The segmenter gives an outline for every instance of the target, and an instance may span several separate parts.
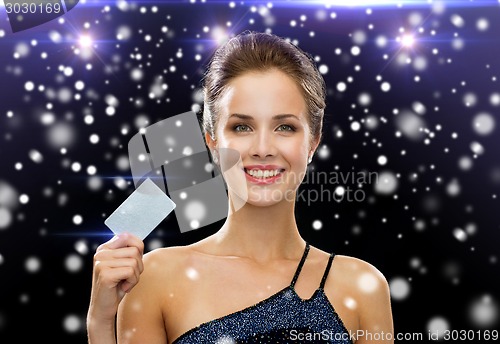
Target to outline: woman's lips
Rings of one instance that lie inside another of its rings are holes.
[[[275,166],[266,166],[266,168],[261,168],[252,166],[250,167],[246,167],[244,168],[246,179],[251,182],[257,184],[271,184],[277,181],[282,175],[285,170],[282,168]]]

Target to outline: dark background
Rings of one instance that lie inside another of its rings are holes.
[[[388,173],[397,180],[397,187],[387,193],[378,191],[376,183],[339,183],[357,191],[358,201],[327,199],[339,184],[305,184],[301,190],[323,192],[323,200],[298,200],[297,219],[302,235],[312,244],[325,250],[361,258],[376,266],[386,277],[391,287],[395,332],[415,332],[427,334],[428,329],[475,330],[475,336],[499,328],[500,152],[498,122],[491,132],[480,131],[486,123],[475,118],[484,112],[493,124],[500,119],[500,5],[497,1],[383,2],[346,7],[318,1],[230,2],[222,1],[108,2],[86,1],[59,19],[13,35],[4,8],[0,6],[0,343],[21,343],[32,337],[52,343],[86,343],[85,318],[90,294],[92,259],[96,246],[112,237],[102,221],[134,190],[127,161],[127,142],[140,128],[183,112],[200,109],[199,86],[204,68],[214,49],[226,38],[245,30],[268,31],[295,41],[322,64],[328,92],[323,144],[311,166],[314,171],[347,175],[364,172]],[[173,213],[145,240],[147,251],[156,247],[188,244],[215,232],[222,222],[180,235]],[[153,99],[148,96],[157,79],[168,86]],[[414,45],[404,47],[399,40],[405,33],[414,36]],[[84,48],[78,40],[86,34],[92,38],[92,47]],[[113,116],[106,113],[112,95],[117,102]],[[139,81],[133,77],[133,70],[142,70],[144,76]],[[340,81],[348,85],[344,93],[337,89]],[[390,83],[390,91],[382,91],[382,82]],[[352,122],[360,123],[360,130],[352,130]],[[387,157],[387,164],[378,163],[379,156]],[[360,54],[352,54],[351,47],[360,47]],[[90,141],[94,133],[100,138],[96,144]],[[96,173],[89,176],[88,167],[95,166]],[[82,90],[75,86],[77,80],[85,83]],[[369,94],[369,103],[359,100]],[[385,36],[386,45],[377,44]],[[73,218],[80,214],[81,223]]]

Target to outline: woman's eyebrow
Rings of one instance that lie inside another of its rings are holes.
[[[299,120],[298,116],[297,116],[293,114],[279,114],[274,116],[273,115],[273,120],[279,120],[288,118],[292,118],[298,120]]]
[[[234,113],[230,115],[229,118],[231,118],[235,117],[240,119],[249,120],[253,120],[253,117],[249,115]]]
[[[301,120],[296,115],[292,114],[279,114],[272,117],[273,120],[281,120],[287,118],[293,118],[297,120]],[[235,113],[234,113],[230,115],[230,118],[235,117],[240,119],[249,120],[253,120],[254,118],[250,115]]]

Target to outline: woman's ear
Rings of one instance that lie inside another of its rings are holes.
[[[312,140],[310,148],[310,153],[311,157],[313,156],[316,151],[318,147],[321,140],[321,135],[317,135],[317,137]]]
[[[214,150],[216,145],[215,141],[210,134],[211,133],[205,132],[205,140],[207,145],[211,152],[212,151]]]

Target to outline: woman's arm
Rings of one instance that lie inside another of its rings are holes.
[[[130,293],[127,294],[119,305],[117,317],[117,335],[118,343],[135,344],[133,343],[141,344],[145,343],[152,344],[163,344],[167,343],[167,336],[162,308],[167,292],[167,287],[165,277],[167,268],[161,250],[157,250],[149,253],[144,256],[144,271],[139,282]]]
[[[356,334],[356,344],[360,344],[375,343],[379,344],[386,343],[394,343],[394,334],[390,294],[388,283],[382,273],[370,264],[363,262],[360,272],[357,276],[356,284],[360,307],[359,319],[360,329]]]
[[[130,292],[139,281],[139,277],[143,270],[143,264],[142,260],[143,250],[143,242],[136,237],[128,234],[124,234],[114,237],[109,241],[99,246],[94,257],[93,274],[91,296],[89,308],[87,316],[87,326],[88,340],[89,344],[116,344],[115,329],[115,318],[119,305],[126,293]]]

